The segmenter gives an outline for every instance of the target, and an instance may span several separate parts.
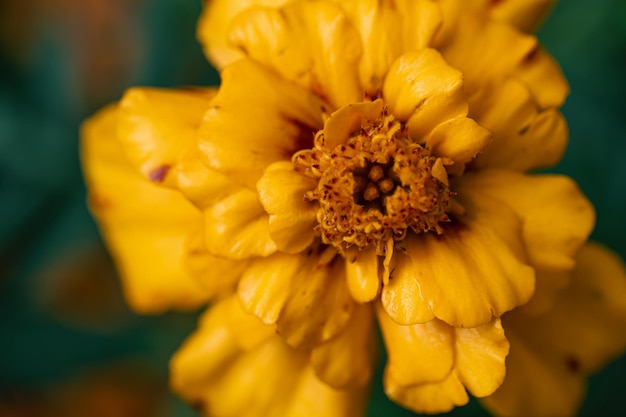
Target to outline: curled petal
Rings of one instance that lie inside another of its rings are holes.
[[[315,188],[317,184],[313,179],[295,172],[292,162],[278,162],[269,166],[257,184],[257,188],[261,203],[269,216],[269,231],[272,240],[280,251],[288,253],[298,253],[310,246],[316,236],[315,230],[317,210],[316,205],[304,199],[306,192]]]
[[[375,333],[372,305],[360,305],[355,307],[354,312],[345,328],[339,335],[327,342],[313,349],[311,357],[311,363],[320,379],[334,388],[342,388],[360,386],[366,386],[370,381],[374,368],[376,356],[378,352],[378,341]]]
[[[228,35],[231,24],[238,14],[251,7],[257,6],[278,7],[289,2],[288,0],[203,0],[204,5],[202,13],[197,26],[197,37],[203,47],[205,54],[216,68],[220,69],[233,62],[244,57],[244,53],[229,42]]]
[[[492,133],[483,127],[479,126],[474,120],[464,117],[456,117],[448,120],[440,124],[431,132],[426,141],[426,145],[432,149],[433,154],[439,157],[448,158],[455,162],[455,168],[459,166],[462,167],[484,149],[487,144],[491,141]],[[456,169],[462,171],[461,167]]]
[[[476,160],[474,166],[482,168],[502,168],[523,171],[549,167],[557,163],[561,158],[567,145],[568,133],[567,125],[561,113],[554,109],[542,110],[536,105],[527,87],[518,79],[508,78],[503,81],[488,85],[470,98],[470,115],[481,125],[493,132],[494,139]]]
[[[386,391],[390,388],[389,384],[396,386],[410,386],[442,381],[451,373],[454,366],[454,328],[438,320],[432,320],[423,324],[405,325],[400,325],[394,322],[385,311],[379,308],[377,314],[387,351],[388,361],[385,370]]]
[[[395,61],[389,71],[384,83],[383,90],[385,101],[393,115],[404,122],[408,122],[409,132],[414,139],[419,142],[424,142],[427,135],[439,124],[449,119],[467,116],[468,106],[463,90],[463,76],[461,72],[448,65],[437,50],[427,48],[417,52],[412,52],[404,54]]]
[[[528,53],[520,64],[515,70],[513,74],[523,81],[530,87],[534,98],[542,109],[553,107],[557,107],[563,104],[569,92],[569,86],[563,75],[559,65],[541,46],[536,46],[536,48]]]
[[[350,417],[363,411],[365,389],[361,387],[343,390],[335,390],[319,380],[309,363],[309,351],[294,350],[272,333],[273,326],[264,326],[254,317],[241,312],[237,298],[230,298],[218,303],[203,316],[198,329],[175,354],[171,362],[171,384],[174,390],[200,410],[203,415],[215,417],[298,417],[312,414],[335,417]],[[239,341],[252,336],[252,343]]]
[[[522,224],[518,215],[505,204],[485,196],[476,197],[464,192],[459,199],[468,211],[439,236],[429,234],[416,236],[410,235],[405,239],[406,252],[412,259],[414,277],[419,283],[422,296],[436,317],[455,327],[474,327],[490,321],[508,311],[527,302],[534,291],[534,271],[527,264],[525,249],[522,237]]]
[[[314,92],[332,106],[336,108],[361,100],[363,93],[358,81],[357,64],[361,54],[361,43],[357,32],[339,6],[332,2],[295,2],[277,10],[271,9],[256,8],[243,13],[234,21],[230,35],[231,42],[243,49],[249,57],[268,66],[287,79],[295,82]]]
[[[169,308],[193,308],[204,302],[214,294],[201,286],[194,278],[190,270],[183,267],[189,254],[188,243],[190,238],[201,224],[201,213],[177,191],[161,187],[144,178],[125,158],[116,138],[117,106],[113,105],[104,109],[86,122],[82,128],[82,161],[88,189],[90,209],[99,222],[104,237],[118,266],[125,294],[129,303],[135,310],[146,313],[160,312]]]
[[[419,50],[427,47],[430,43],[441,23],[441,17],[438,5],[434,2],[425,0],[403,0],[391,2],[372,0],[338,1],[358,31],[362,41],[364,53],[359,62],[359,73],[361,84],[366,92],[374,97],[382,87],[382,83],[390,66],[396,58],[406,52]]]
[[[492,394],[502,383],[505,373],[505,358],[508,353],[509,346],[499,319],[495,319],[490,322],[475,328],[454,328],[436,319],[426,323],[407,326],[395,324],[382,309],[377,309],[378,317],[388,354],[388,361],[384,374],[385,391],[390,398],[406,407],[418,412],[437,413],[449,411],[456,406],[465,404],[468,400],[466,389],[476,396],[481,397]]]
[[[591,242],[580,251],[570,287],[562,292],[557,302],[551,310],[538,317],[529,317],[521,310],[505,315],[504,322],[511,344],[511,353],[507,363],[507,374],[504,384],[494,395],[483,400],[485,405],[492,411],[503,416],[525,415],[533,417],[546,415],[563,416],[574,415],[582,399],[586,376],[594,372],[626,349],[626,301],[623,296],[626,292],[626,267],[617,255],[597,244]]]
[[[401,405],[414,411],[420,413],[436,414],[450,411],[457,406],[461,406],[467,404],[469,400],[467,393],[459,379],[457,373],[451,372],[443,381],[410,386],[396,385],[386,373],[384,378],[385,392],[389,398]]]
[[[589,235],[594,225],[595,215],[593,208],[574,181],[567,177],[556,175],[526,175],[509,171],[494,170],[464,176],[461,187],[471,193],[487,196],[509,204],[523,220],[523,234],[530,260],[534,265],[556,269],[570,269],[575,265],[574,257]]]
[[[325,105],[310,92],[283,79],[279,75],[255,62],[245,59],[229,66],[222,71],[222,85],[219,92],[211,103],[198,132],[198,145],[202,153],[203,163],[251,189],[256,189],[256,184],[267,166],[274,162],[289,160],[295,151],[312,146],[314,133],[322,127],[321,115],[325,110]],[[241,100],[242,94],[247,100]]]
[[[210,253],[230,259],[245,259],[257,256],[268,256],[276,251],[276,245],[271,239],[268,226],[269,218],[260,203],[256,193],[248,189],[240,189],[239,191],[213,205],[204,212],[205,238],[207,248]]]
[[[568,86],[558,66],[539,46],[535,37],[520,32],[510,25],[491,21],[485,15],[478,13],[469,13],[459,18],[454,38],[440,48],[443,56],[447,62],[463,72],[466,91],[471,95],[491,82],[499,82],[509,76],[516,76],[526,83],[532,96],[542,110],[562,104],[568,92]]]
[[[351,316],[354,304],[344,280],[344,266],[339,260],[326,264],[320,256],[311,249],[304,254],[290,255],[279,253],[267,258],[256,260],[244,274],[239,284],[238,292],[245,309],[255,315],[268,324],[276,323],[278,332],[290,345],[300,347],[304,346],[313,347],[332,338],[343,329]]]
[[[178,189],[195,204],[202,208],[231,192],[237,185],[233,181],[201,164],[197,147],[197,131],[212,99],[217,94],[217,89],[193,89],[169,90],[153,88],[132,88],[126,92],[118,107],[117,114],[117,136],[126,157],[149,181],[169,187]]]

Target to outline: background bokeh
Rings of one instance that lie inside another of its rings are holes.
[[[195,414],[167,392],[167,358],[194,327],[195,313],[173,313],[149,318],[132,314],[125,306],[113,268],[86,207],[79,161],[79,123],[101,106],[116,99],[131,85],[169,86],[218,84],[218,74],[207,64],[195,39],[195,23],[201,8],[200,0],[1,0],[0,5],[0,417],[62,416],[125,417],[187,417]],[[561,0],[538,35],[548,50],[559,60],[573,90],[563,109],[571,129],[570,146],[562,163],[553,170],[573,176],[596,206],[599,219],[593,237],[626,257],[626,109],[626,0]],[[590,379],[588,396],[579,415],[583,416],[617,416],[626,414],[626,356]],[[369,417],[414,415],[386,401],[379,382],[370,403]],[[476,401],[450,414],[457,416],[486,416]]]

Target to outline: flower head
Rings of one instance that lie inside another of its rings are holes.
[[[315,406],[319,415],[355,415],[351,404],[364,396],[376,357],[373,317],[378,319],[389,359],[385,371],[385,390],[393,400],[416,411],[443,412],[468,401],[467,391],[480,398],[493,394],[505,379],[505,361],[510,345],[503,323],[530,323],[525,318],[559,313],[558,295],[568,286],[578,253],[593,227],[594,211],[572,180],[558,175],[531,175],[526,172],[558,162],[568,139],[566,125],[558,109],[568,91],[557,64],[538,46],[536,39],[508,23],[516,15],[505,10],[523,10],[528,17],[515,22],[527,30],[547,2],[500,2],[441,0],[371,1],[216,1],[208,3],[198,31],[209,55],[221,70],[222,84],[219,90],[167,91],[132,89],[115,109],[107,110],[85,127],[85,163],[93,208],[125,273],[133,302],[145,310],[194,305],[216,297],[224,299],[209,310],[198,331],[172,361],[174,388],[211,415],[295,415]],[[133,175],[138,185],[125,199],[113,182]],[[487,405],[506,415],[512,397],[496,394]],[[150,213],[132,229],[136,245],[126,235],[132,210]],[[289,380],[284,400],[278,400],[268,381]],[[164,284],[139,275],[149,255],[149,266]],[[626,342],[618,341],[600,353],[613,354]],[[242,410],[238,397],[249,398]]]

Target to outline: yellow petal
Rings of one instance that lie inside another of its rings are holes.
[[[394,324],[379,308],[378,315],[389,358],[384,375],[385,391],[390,398],[415,412],[438,413],[449,411],[456,406],[465,404],[468,400],[466,388],[475,396],[481,397],[493,393],[503,381],[505,373],[505,358],[510,348],[499,319],[475,328],[454,328],[436,319],[424,324],[405,326]],[[420,378],[418,372],[430,374],[431,378]],[[426,369],[417,369],[413,363],[420,363],[420,367]]]
[[[341,388],[361,386],[367,386],[374,370],[375,362],[378,351],[378,342],[374,328],[374,319],[371,305],[360,305],[355,307],[354,312],[344,330],[336,337],[320,346],[313,349],[311,356],[311,363],[320,379],[334,388]]]
[[[212,99],[217,93],[217,89],[202,89],[170,90],[151,88],[134,88],[127,91],[118,107],[118,121],[117,126],[118,138],[127,158],[148,180],[170,187],[177,188],[194,203],[202,208],[232,192],[237,186],[232,180],[208,168],[201,163],[197,147],[197,132]]]
[[[360,303],[366,303],[375,299],[380,290],[381,284],[379,269],[379,258],[374,248],[366,250],[356,250],[351,252],[346,255],[346,279],[348,288],[354,299]]]
[[[442,55],[449,64],[461,70],[463,74],[466,92],[472,94],[489,82],[495,82],[512,73],[517,69],[530,53],[536,50],[537,40],[532,36],[521,33],[505,23],[499,23],[489,20],[485,14],[477,13],[466,13],[458,19],[455,36],[446,44],[440,48]],[[528,85],[533,95],[540,86]]]
[[[239,284],[238,291],[245,310],[257,316],[267,324],[277,323],[277,331],[292,346],[315,346],[330,339],[343,329],[351,315],[354,305],[344,280],[341,260],[325,265],[317,252],[311,250],[305,254],[293,255],[278,253],[268,258],[256,260],[244,274]]]
[[[437,51],[427,48],[417,52],[407,53],[398,58],[393,64],[384,82],[383,91],[385,101],[393,115],[401,121],[408,122],[409,132],[414,140],[423,143],[430,132],[439,124],[449,119],[457,117],[463,117],[467,115],[468,105],[463,92],[463,75],[457,70],[449,66]]]
[[[537,315],[542,314],[553,307],[554,303],[558,300],[560,293],[570,285],[571,279],[571,271],[557,268],[557,269],[544,268],[535,266],[536,283],[535,288],[535,292],[529,302],[520,308],[530,315]]]
[[[526,83],[530,88],[534,98],[541,108],[557,107],[563,104],[569,92],[569,86],[563,75],[559,64],[542,48],[537,46],[534,50],[530,51],[516,68],[513,74]]]
[[[322,382],[318,378],[309,366],[303,373],[292,399],[291,399],[289,408],[282,414],[277,414],[276,417],[308,417],[313,416],[336,417],[351,417],[364,415],[367,400],[366,395],[367,391],[365,387],[360,387],[341,390],[336,390]],[[280,396],[275,400],[280,402],[284,397],[281,391]],[[265,415],[261,415],[258,417],[265,417]]]
[[[346,143],[348,139],[359,133],[362,127],[368,121],[375,121],[380,117],[384,107],[384,102],[380,99],[371,102],[367,101],[349,104],[332,113],[325,123],[324,130],[324,144],[327,148],[332,149],[339,145]]]
[[[549,167],[555,164],[561,159],[566,147],[568,136],[567,125],[562,115],[554,109],[541,111],[534,102],[527,87],[519,80],[508,78],[506,80],[488,85],[470,98],[470,116],[480,124],[493,132],[494,139],[477,158],[474,166],[481,167],[502,168],[525,171]]]
[[[541,267],[555,269],[571,269],[574,265],[574,257],[580,247],[586,240],[593,227],[595,217],[593,208],[575,183],[567,177],[556,175],[526,175],[510,171],[491,170],[475,175],[465,175],[460,186],[472,194],[489,196],[509,205],[523,220],[523,235],[529,257],[533,264]]]
[[[584,381],[579,378],[571,378],[567,364],[553,355],[546,355],[539,357],[511,332],[506,328],[511,347],[507,360],[507,374],[503,385],[491,396],[481,399],[481,403],[493,414],[504,417],[516,417],[521,415],[531,417],[551,416],[556,417],[569,417],[574,416],[581,401],[584,390]]]
[[[491,17],[497,20],[505,21],[526,32],[532,32],[537,28],[550,8],[554,5],[555,0],[507,0],[505,1],[489,2],[492,6],[490,11]]]
[[[309,261],[293,280],[292,292],[285,305],[277,322],[277,332],[285,339],[287,343],[295,347],[313,347],[332,338],[343,330],[352,314],[355,305],[345,284],[344,267],[340,259],[329,265],[316,266],[314,261]]]
[[[276,245],[271,239],[269,231],[269,218],[260,204],[257,193],[245,188],[240,190],[212,206],[204,212],[205,238],[207,248],[210,253],[230,259],[246,259],[257,256],[268,256],[276,251]]]
[[[418,413],[436,414],[451,411],[454,407],[467,404],[469,398],[465,390],[456,373],[452,371],[443,381],[410,386],[396,385],[385,373],[384,382],[386,395],[395,402]]]
[[[217,89],[196,89],[180,90],[148,88],[134,88],[127,91],[119,104],[117,129],[119,141],[129,161],[135,165],[145,177],[155,182],[163,182],[170,168],[177,163],[181,155],[188,149],[195,145],[196,134],[211,100],[216,95]]]
[[[434,128],[426,140],[426,145],[432,149],[433,154],[439,157],[448,158],[454,161],[456,166],[462,166],[474,158],[491,140],[492,136],[491,132],[477,124],[474,120],[463,117],[456,117],[448,120]]]
[[[343,8],[358,31],[362,41],[364,53],[359,63],[359,73],[361,84],[366,92],[374,97],[382,87],[382,83],[390,66],[396,58],[406,52],[419,50],[428,46],[441,22],[441,17],[438,6],[434,2],[422,0],[406,0],[390,2],[383,2],[375,0],[337,1]]]
[[[220,69],[229,64],[239,59],[244,57],[244,53],[229,42],[228,37],[229,28],[237,15],[248,8],[256,6],[278,7],[289,2],[286,0],[205,0],[203,10],[198,23],[197,30],[197,37],[203,47],[205,54],[216,68]]]
[[[378,308],[376,312],[387,352],[388,360],[385,370],[386,391],[391,385],[396,386],[408,386],[443,381],[452,371],[454,364],[454,329],[439,320],[432,320],[424,324],[400,325],[394,322],[383,309]]]
[[[455,328],[455,340],[456,354],[455,367],[458,373],[459,379],[468,390],[476,397],[482,397],[492,394],[503,382],[505,375],[505,358],[509,351],[509,344],[504,334],[504,330],[499,319],[494,319],[492,322],[475,328]]]
[[[385,310],[394,321],[399,324],[406,325],[421,323],[425,323],[433,319],[434,315],[425,301],[424,301],[411,259],[397,250],[394,255],[396,263],[389,280],[388,284],[384,286],[381,297],[381,301]]]
[[[187,242],[188,254],[182,267],[188,268],[196,279],[197,282],[203,290],[216,296],[232,293],[235,288],[240,277],[243,272],[248,266],[250,262],[237,260],[235,261],[213,255],[207,251],[206,246],[202,232],[198,230],[191,236]]]
[[[405,240],[406,251],[413,261],[414,275],[420,284],[422,296],[436,317],[454,326],[461,327],[474,327],[487,322],[528,301],[534,290],[534,271],[527,265],[525,249],[522,239],[522,225],[519,217],[506,205],[485,196],[476,197],[466,193],[461,195],[460,201],[467,210],[466,215],[458,219],[439,236],[428,234],[416,236],[409,235]]]
[[[217,417],[304,417],[313,412],[317,415],[337,417],[350,417],[363,411],[365,389],[359,388],[339,391],[331,388],[319,380],[308,363],[309,352],[290,348],[277,336],[266,331],[274,326],[264,326],[256,319],[241,312],[237,298],[230,298],[218,303],[203,316],[199,327],[173,357],[170,366],[171,384],[174,390],[196,407],[203,415]],[[253,340],[241,343],[241,339],[251,335]]]
[[[448,32],[453,31],[459,18],[464,15],[477,12],[488,16],[494,20],[504,22],[514,26],[523,31],[530,32],[537,28],[543,17],[555,2],[555,0],[506,0],[502,1],[484,0],[467,0],[463,1],[453,0],[438,0],[445,14],[444,24],[445,23],[444,31]]]
[[[507,362],[507,376],[503,385],[495,394],[485,400],[485,405],[502,416],[527,415],[531,417],[544,415],[565,416],[574,415],[582,399],[584,380],[588,374],[595,372],[609,360],[623,353],[626,347],[626,300],[623,296],[626,292],[626,265],[617,255],[597,244],[591,243],[584,247],[578,256],[571,286],[563,292],[552,310],[541,316],[530,318],[522,311],[516,311],[504,317],[504,321],[511,344],[511,354]]]
[[[301,256],[278,253],[263,259],[255,260],[245,273],[239,282],[238,293],[245,310],[257,316],[266,324],[275,324],[292,290],[292,281],[302,268],[306,261],[305,257]]]
[[[361,100],[363,91],[358,82],[357,63],[361,53],[361,46],[358,34],[340,7],[330,2],[295,2],[278,10],[255,8],[239,15],[233,24],[230,34],[230,41],[244,50],[249,57],[273,69],[287,79],[296,82],[312,91],[336,108]]]
[[[314,229],[317,222],[316,218],[318,206],[305,199],[305,193],[315,188],[317,184],[313,179],[295,172],[293,164],[289,162],[278,162],[269,166],[257,184],[260,201],[264,209],[269,215],[269,232],[272,240],[280,251],[288,253],[297,253],[307,248],[313,241],[317,234]]]
[[[107,107],[87,121],[82,127],[82,161],[89,194],[90,208],[100,225],[102,233],[117,264],[127,300],[134,309],[141,312],[159,312],[169,308],[193,308],[206,301],[212,294],[203,289],[195,280],[190,271],[183,267],[188,254],[187,240],[201,224],[201,213],[177,191],[159,187],[146,179],[125,159],[117,141],[116,130],[116,105]]]
[[[250,60],[242,60],[225,68],[222,73],[222,85],[218,94],[212,102],[198,133],[199,147],[203,154],[203,160],[205,164],[251,189],[255,189],[257,182],[267,166],[276,161],[289,160],[295,151],[312,146],[314,133],[322,127],[321,114],[325,108],[321,101],[311,93],[282,79],[272,71]]]

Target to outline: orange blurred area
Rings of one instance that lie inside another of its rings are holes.
[[[89,371],[82,376],[53,385],[49,385],[27,391],[17,391],[0,394],[0,417],[164,417],[172,414],[167,401],[167,388],[162,382],[162,377],[134,363],[118,363]]]
[[[84,94],[83,99],[87,107],[92,107],[111,99],[110,92],[119,90],[134,68],[142,60],[142,32],[138,29],[136,24],[143,0],[43,0],[36,2],[17,0],[3,0],[0,4],[0,46],[9,58],[19,67],[27,68],[34,64],[42,43],[54,43],[68,60],[69,75],[76,84],[77,90]]]

